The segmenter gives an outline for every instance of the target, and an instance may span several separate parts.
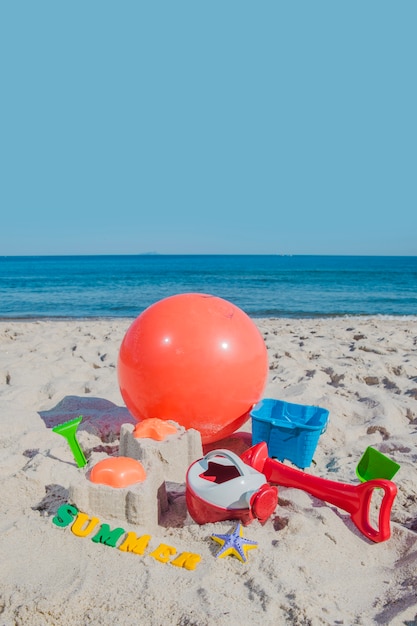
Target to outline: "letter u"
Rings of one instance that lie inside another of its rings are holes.
[[[86,513],[79,512],[74,522],[71,527],[72,532],[77,536],[82,537],[87,536],[96,526],[99,522],[99,519],[95,517],[90,518]],[[84,529],[83,527],[88,520],[88,524]]]

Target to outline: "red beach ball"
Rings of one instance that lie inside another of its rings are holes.
[[[249,419],[249,413],[253,405],[260,400],[267,381],[268,361],[266,345],[257,327],[247,314],[229,301],[211,295],[198,293],[188,293],[168,297],[153,304],[137,317],[125,334],[120,348],[118,362],[118,377],[121,394],[130,413],[138,420],[156,418],[175,421],[187,429],[194,428],[201,433],[203,444],[215,442],[230,435]]]

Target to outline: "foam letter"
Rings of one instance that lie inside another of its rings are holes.
[[[119,550],[128,552],[132,552],[136,554],[143,555],[146,548],[151,538],[151,535],[144,535],[138,538],[135,532],[128,532],[126,537],[123,543],[119,546]]]
[[[160,562],[165,563],[169,561],[170,557],[176,553],[176,549],[172,547],[165,544],[160,544],[153,552],[148,555],[151,556]]]
[[[60,527],[64,527],[69,525],[73,520],[74,516],[78,514],[78,510],[76,507],[69,504],[62,504],[58,509],[56,514],[52,520],[54,524]]]
[[[122,528],[117,528],[110,532],[110,526],[107,524],[102,524],[99,530],[96,535],[92,537],[92,541],[98,543],[102,543],[109,546],[114,547],[121,536],[126,531]]]
[[[197,554],[188,552],[184,552],[179,555],[172,561],[171,560],[171,564],[179,567],[183,567],[189,570],[194,570],[199,562],[201,561],[201,556]]]
[[[82,528],[85,523],[89,520],[89,516],[85,513],[79,512],[71,528],[72,531],[76,536],[83,537],[87,536],[95,527],[99,523],[99,519],[93,516],[85,529]]]

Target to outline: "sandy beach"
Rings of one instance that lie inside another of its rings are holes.
[[[363,625],[382,624],[411,626],[417,622],[417,318],[344,317],[328,319],[255,319],[268,349],[269,377],[263,396],[329,409],[328,428],[321,436],[308,473],[334,481],[357,485],[356,467],[367,446],[372,446],[402,466],[393,479],[399,489],[391,513],[391,538],[378,544],[362,536],[347,514],[299,489],[278,486],[278,508],[263,526],[257,520],[242,529],[244,537],[257,543],[245,562],[233,557],[215,558],[219,545],[210,537],[214,533],[228,533],[235,524],[230,521],[198,525],[190,517],[186,508],[183,484],[170,494],[170,514],[159,528],[136,527],[121,520],[124,529],[152,536],[143,555],[131,554],[75,535],[70,528],[52,523],[59,507],[69,501],[69,487],[81,475],[65,439],[52,431],[52,425],[84,415],[77,436],[87,458],[117,455],[121,424],[135,423],[124,405],[118,385],[116,369],[119,346],[132,320],[0,321],[0,480],[0,622],[1,626],[161,625],[202,626],[225,624]],[[160,544],[171,546],[179,553],[187,551],[202,557],[195,568],[175,567],[151,557]],[[250,420],[240,430],[250,433]],[[115,527],[115,520],[99,519]]]

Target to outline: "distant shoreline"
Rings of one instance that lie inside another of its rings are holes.
[[[349,314],[290,316],[260,316],[248,315],[251,319],[259,321],[263,320],[268,321],[303,321],[326,320],[339,320],[343,319],[362,320],[364,321],[377,319],[394,320],[404,320],[417,321],[417,313],[413,315],[372,314]],[[0,316],[0,323],[5,322],[96,322],[119,322],[124,320],[133,321],[140,313],[138,315],[130,316],[55,316],[25,316],[27,317]]]

